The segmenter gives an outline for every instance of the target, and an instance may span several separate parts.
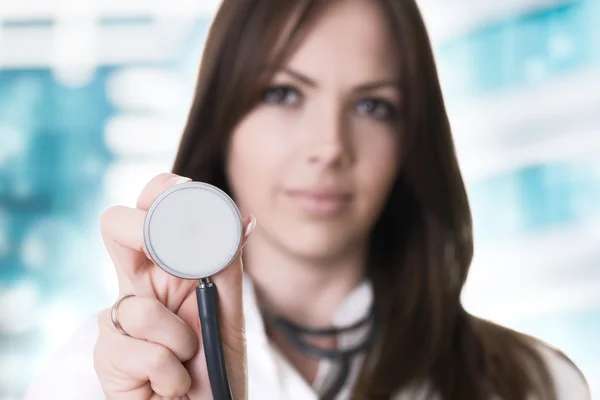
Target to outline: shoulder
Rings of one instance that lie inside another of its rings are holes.
[[[60,399],[71,400],[85,399],[89,400],[104,399],[104,395],[94,369],[93,353],[98,334],[97,321],[97,314],[84,324],[71,336],[67,342],[56,351],[46,363],[29,388],[25,396],[25,400],[46,400],[52,395],[60,395]]]
[[[540,341],[535,345],[538,351],[547,365],[550,374],[554,381],[558,400],[591,400],[591,395],[589,387],[584,376],[577,366],[561,351],[545,343]]]

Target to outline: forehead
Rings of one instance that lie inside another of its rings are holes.
[[[333,76],[348,75],[391,75],[395,76],[399,73],[398,47],[393,37],[390,25],[382,7],[374,0],[338,0],[330,3],[315,20],[299,45],[289,59],[289,65],[300,68],[308,74],[312,73],[320,76],[328,73]]]

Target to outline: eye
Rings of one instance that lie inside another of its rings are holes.
[[[274,86],[267,89],[264,94],[264,101],[268,103],[276,104],[280,104],[286,106],[295,106],[299,104],[302,98],[301,93],[296,89],[290,86]]]
[[[372,98],[370,99],[365,99],[358,102],[356,106],[356,111],[358,115],[365,116],[371,116],[377,119],[386,121],[391,120],[395,117],[397,113],[397,109],[390,101],[381,99]]]

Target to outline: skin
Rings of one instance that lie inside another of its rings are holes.
[[[370,232],[383,207],[399,169],[399,136],[393,126],[402,106],[402,95],[399,91],[399,62],[381,10],[370,0],[343,0],[332,4],[324,13],[284,68],[276,73],[262,103],[243,118],[234,130],[227,156],[227,174],[234,197],[243,215],[254,214],[259,223],[244,251],[245,268],[255,284],[260,304],[299,323],[318,326],[329,325],[334,311],[364,276],[364,257]],[[121,294],[136,293],[121,304],[119,320],[131,337],[117,333],[110,320],[110,310],[103,311],[99,319],[100,332],[95,353],[96,372],[109,399],[142,399],[184,396],[194,399],[210,398],[192,283],[169,276],[146,257],[142,237],[144,216],[154,200],[168,187],[181,182],[181,178],[164,173],[151,181],[141,194],[136,208],[114,207],[104,213],[101,220],[102,236],[117,270]],[[246,349],[243,334],[244,319],[242,307],[242,260],[240,255],[233,264],[215,277],[223,310],[222,333],[234,398],[247,398]],[[274,329],[266,327],[273,341],[307,381],[314,380],[317,364],[295,351]],[[248,233],[253,229],[254,218],[244,221]],[[334,347],[334,341],[317,344]]]

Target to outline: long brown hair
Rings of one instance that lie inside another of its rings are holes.
[[[538,399],[555,399],[552,379],[533,339],[468,314],[461,305],[460,296],[473,255],[472,225],[470,207],[456,157],[451,132],[428,36],[415,0],[376,0],[385,10],[403,62],[402,71],[408,100],[402,149],[404,164],[383,212],[372,234],[368,274],[374,285],[376,302],[382,321],[380,337],[368,356],[355,388],[355,399],[387,399],[394,393],[414,385],[427,384],[445,399],[487,399],[493,393],[504,399],[519,400],[533,393]],[[224,0],[214,20],[206,42],[194,101],[174,166],[175,173],[213,184],[230,193],[225,172],[226,150],[232,129],[260,100],[261,94],[271,77],[266,66],[283,62],[329,0]]]

